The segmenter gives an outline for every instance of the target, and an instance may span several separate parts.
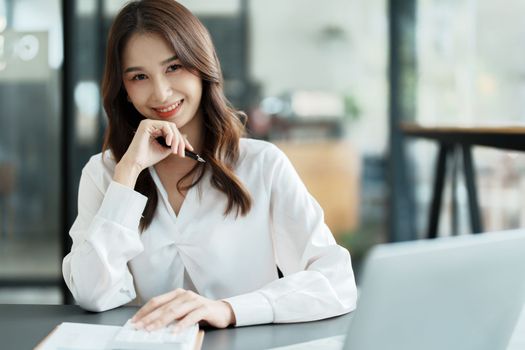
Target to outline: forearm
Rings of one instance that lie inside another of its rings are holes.
[[[79,214],[70,231],[70,235],[73,240],[72,250],[65,258],[63,264],[63,272],[66,283],[81,306],[92,311],[99,311],[120,305],[133,299],[135,295],[131,275],[127,267],[127,262],[142,252],[143,247],[138,230],[140,216],[146,204],[146,197],[119,183],[111,182],[101,197],[97,196],[97,189],[91,177],[84,174],[81,180],[79,195]]]
[[[73,226],[70,234],[73,238],[73,249],[65,258],[63,262],[63,270],[64,278],[74,297],[83,308],[93,311],[102,311],[122,305],[134,299],[135,293],[132,278],[127,266],[128,262],[143,251],[143,246],[137,231],[125,226],[126,220],[111,221],[97,214],[93,219],[88,228],[84,229],[77,222]]]
[[[106,256],[100,256],[99,252],[91,246],[90,242],[85,242],[83,247],[76,251],[69,254],[63,261],[63,273],[65,281],[74,297],[81,307],[87,310],[98,312],[114,308],[130,302],[136,297],[136,293],[134,289],[132,276],[125,263],[109,262]]]
[[[303,271],[285,273],[284,277],[273,281],[259,289],[250,293],[242,294],[223,300],[231,304],[237,321],[236,326],[251,325],[269,323],[283,323],[311,321],[339,315],[352,311],[356,307],[357,293],[354,277],[352,272],[349,254],[344,248],[333,246],[325,249],[325,255],[311,264]]]

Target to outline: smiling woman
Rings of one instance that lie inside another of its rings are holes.
[[[175,154],[184,156],[185,148],[201,152],[211,168],[212,181],[228,196],[227,212],[235,210],[246,213],[250,206],[250,197],[231,169],[238,156],[238,140],[244,130],[240,120],[245,115],[229,107],[222,88],[223,80],[220,68],[209,33],[199,20],[183,6],[171,0],[159,1],[131,2],[115,19],[108,40],[106,67],[119,67],[120,69],[105,69],[103,84],[104,107],[108,111],[109,127],[106,134],[105,149],[109,147],[118,161],[124,156],[143,118],[153,121],[163,119],[170,123],[149,122],[147,128],[151,136],[142,140],[153,144],[154,149],[161,152],[155,155],[145,154],[146,159],[128,162],[128,157],[123,161],[136,171],[118,171],[119,180],[129,185],[136,182],[136,189],[149,198],[141,223],[142,228],[147,227],[151,221],[157,201],[157,193],[151,176],[141,169],[165,160],[155,167],[165,182],[175,183],[177,190],[170,198],[176,212],[181,206],[185,191],[198,183],[204,174],[201,165],[175,157],[166,158],[169,153],[150,140],[163,135]],[[169,109],[180,100],[180,110],[175,115],[167,117]],[[138,138],[132,148],[141,147]]]
[[[285,155],[275,146],[266,142],[242,138],[244,114],[232,108],[224,96],[220,66],[208,32],[193,14],[173,0],[133,1],[125,6],[114,20],[109,36],[103,86],[104,107],[109,121],[103,152],[91,158],[83,170],[79,192],[79,214],[70,232],[73,242],[72,250],[64,259],[63,272],[66,283],[80,305],[89,310],[102,311],[131,302],[145,303],[133,319],[137,327],[152,330],[179,319],[179,328],[198,322],[217,327],[237,326],[276,322],[310,321],[342,314],[355,309],[356,290],[349,252],[337,244],[325,223],[322,209],[309,193]],[[206,162],[202,163],[185,157],[185,149],[201,153]],[[163,137],[169,147],[160,146],[157,137]],[[284,278],[279,278],[276,266],[281,270]]]
[[[123,69],[124,73],[123,80],[129,99],[140,113],[147,118],[168,120],[174,122],[180,131],[190,131],[183,128],[195,117],[201,119],[201,114],[198,109],[201,100],[202,88],[201,78],[183,67],[173,50],[161,36],[153,34],[142,34],[136,33],[129,40],[123,52]],[[200,122],[193,124],[200,130]]]

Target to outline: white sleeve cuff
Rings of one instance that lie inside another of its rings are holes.
[[[223,301],[228,302],[232,307],[236,318],[236,322],[235,326],[244,326],[251,325],[272,323],[274,319],[273,309],[269,301],[262,293],[257,292],[254,292],[223,299]]]
[[[102,203],[97,215],[117,223],[132,230],[137,230],[138,228],[142,213],[147,203],[147,197],[122,184],[112,181],[108,187]]]

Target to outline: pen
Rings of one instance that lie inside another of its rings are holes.
[[[186,149],[185,151],[185,155],[199,162],[204,163],[206,162],[201,156],[191,151]],[[165,147],[169,148],[170,146],[167,145],[165,141],[164,137],[160,137],[156,138],[156,140],[159,144]]]

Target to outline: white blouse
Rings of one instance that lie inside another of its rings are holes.
[[[357,294],[349,252],[337,244],[325,223],[322,209],[309,193],[286,156],[274,144],[252,139],[240,139],[240,158],[234,171],[252,197],[252,208],[246,216],[235,217],[234,211],[225,217],[227,197],[211,185],[209,173],[195,186],[188,191],[177,216],[174,212],[154,167],[148,168],[158,189],[159,200],[153,219],[148,229],[140,233],[139,222],[147,200],[145,196],[112,180],[115,164],[110,152],[93,156],[83,169],[79,188],[78,215],[70,231],[73,242],[71,252],[63,259],[63,275],[66,283],[79,305],[88,310],[103,311],[134,301],[140,303],[177,288],[190,289],[207,298],[225,300],[232,306],[238,326],[278,322],[295,322],[316,320],[346,313],[355,309]],[[285,276],[279,280],[276,265]]]

